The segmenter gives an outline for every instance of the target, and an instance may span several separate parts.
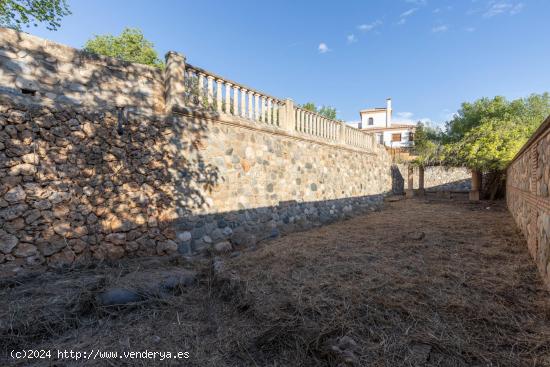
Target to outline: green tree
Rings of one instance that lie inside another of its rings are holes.
[[[337,119],[337,114],[336,109],[330,106],[322,106],[318,111],[318,113],[326,117],[327,118],[335,120]]]
[[[317,112],[317,108],[315,104],[311,102],[304,103],[306,104],[301,105],[301,109],[302,108],[309,111],[313,112]]]
[[[29,27],[30,23],[36,26],[40,23],[45,23],[48,30],[57,30],[63,17],[71,13],[65,0],[0,0],[0,26],[20,30],[23,25]]]
[[[126,61],[148,65],[163,68],[164,64],[159,58],[157,53],[154,48],[154,44],[146,39],[140,29],[125,28],[119,36],[107,35],[97,35],[93,38],[87,41],[84,47],[85,50],[92,53],[104,55],[121,59]]]
[[[465,165],[471,168],[486,171],[492,171],[504,169],[521,147],[550,113],[550,96],[547,92],[541,95],[534,94],[526,98],[508,101],[503,97],[498,96],[492,99],[483,98],[471,103],[464,103],[461,109],[453,119],[447,123],[447,133],[444,137],[444,159],[448,164],[457,165]]]
[[[336,120],[337,118],[337,113],[336,108],[329,106],[322,106],[318,109],[316,106],[313,102],[309,102],[302,105],[300,107],[306,110],[318,113],[323,116],[330,119]]]
[[[423,165],[438,164],[442,158],[442,131],[438,128],[434,128],[419,121],[417,124],[414,137],[414,147],[413,152],[417,157],[414,162],[419,165]]]

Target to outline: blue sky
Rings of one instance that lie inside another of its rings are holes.
[[[232,1],[68,0],[73,14],[63,20],[61,28],[53,33],[41,27],[27,29],[30,33],[79,48],[94,34],[119,33],[125,26],[141,28],[162,56],[168,49],[185,53],[189,62],[226,77],[282,98],[289,97],[297,103],[313,102],[336,107],[340,118],[350,121],[359,120],[358,111],[363,108],[384,106],[386,97],[393,97],[394,120],[428,119],[435,123],[442,123],[465,102],[484,96],[503,95],[510,99],[550,90],[550,29],[548,25],[550,0],[454,0],[284,1]]]

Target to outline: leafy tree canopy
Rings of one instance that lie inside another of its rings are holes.
[[[421,164],[426,162],[441,161],[448,165],[463,166],[484,171],[496,171],[504,169],[527,140],[550,113],[550,96],[547,92],[539,95],[533,94],[526,98],[509,101],[499,95],[493,99],[483,98],[471,103],[463,103],[461,108],[451,121],[446,123],[446,131],[438,136],[426,134],[421,128],[419,137],[417,132],[415,142],[418,146],[417,151],[419,155],[417,162]]]
[[[337,115],[336,108],[334,108],[330,106],[322,106],[318,109],[315,104],[311,102],[309,102],[304,104],[300,107],[306,110],[318,113],[323,116],[327,118],[335,120],[337,119]]]
[[[422,165],[437,164],[441,158],[441,153],[442,145],[441,145],[443,133],[441,129],[432,127],[428,124],[422,122],[418,122],[416,127],[414,139],[415,144],[414,147],[414,152],[418,157],[415,163]]]
[[[104,55],[121,59],[126,61],[148,65],[163,68],[164,64],[159,58],[157,53],[154,48],[154,44],[146,39],[141,30],[132,28],[125,28],[119,36],[107,35],[97,35],[93,38],[87,41],[84,47],[85,50],[92,53]]]
[[[40,23],[45,23],[48,30],[57,30],[63,17],[71,13],[65,0],[0,0],[0,26],[20,30],[23,25],[28,26],[31,24],[36,26]]]

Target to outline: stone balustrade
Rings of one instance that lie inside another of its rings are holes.
[[[170,51],[166,56],[166,78],[169,82],[166,89],[167,111],[169,113],[179,108],[204,109],[216,112],[222,115],[235,117],[256,123],[271,125],[293,135],[308,136],[335,144],[371,151],[378,148],[373,135],[347,125],[343,122],[327,118],[321,114],[304,109],[295,105],[291,99],[280,99],[220,76],[204,69],[185,62],[185,56]],[[171,85],[178,82],[184,88]],[[180,81],[176,80],[179,75]]]
[[[37,100],[47,99],[62,104],[93,106],[104,108],[111,106],[123,107],[140,114],[181,112],[192,110],[206,111],[220,114],[220,119],[235,123],[252,124],[258,127],[304,139],[372,152],[382,149],[368,134],[337,121],[299,107],[290,99],[280,99],[188,63],[184,55],[171,51],[166,54],[166,66],[164,70],[148,66],[130,63],[104,56],[95,55],[10,29],[0,28],[0,36],[4,42],[0,42],[0,88],[11,92],[31,95]]]
[[[207,108],[222,114],[236,116],[257,122],[279,126],[280,122],[280,111],[284,106],[285,102],[281,100],[243,85],[219,76],[202,68],[186,64],[185,67],[185,83],[186,89],[184,93],[185,103],[186,106]]]
[[[295,126],[295,130],[302,133],[319,137],[328,140],[336,142],[339,141],[340,132],[342,123],[325,117],[319,114],[302,108],[296,107],[294,110]]]
[[[368,149],[372,149],[376,143],[374,137],[374,135],[366,133],[360,130],[347,125],[345,125],[344,134],[344,142],[348,145],[360,148]]]

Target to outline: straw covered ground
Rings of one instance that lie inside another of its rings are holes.
[[[0,285],[0,364],[24,366],[182,366],[550,366],[550,294],[543,284],[510,215],[501,202],[471,203],[462,199],[427,198],[389,202],[381,211],[262,243],[255,248],[214,258],[207,256],[191,260],[182,258],[134,259],[115,264],[105,264],[3,280]],[[189,352],[187,359],[167,359],[120,358],[123,351]],[[102,298],[107,290],[132,289],[137,295],[135,300],[126,305],[106,305]],[[118,352],[117,358],[103,359],[58,359],[57,350],[88,352]],[[8,353],[24,349],[52,350],[52,357],[43,359],[12,359]],[[177,273],[180,281],[158,287],[160,279],[173,279]]]

